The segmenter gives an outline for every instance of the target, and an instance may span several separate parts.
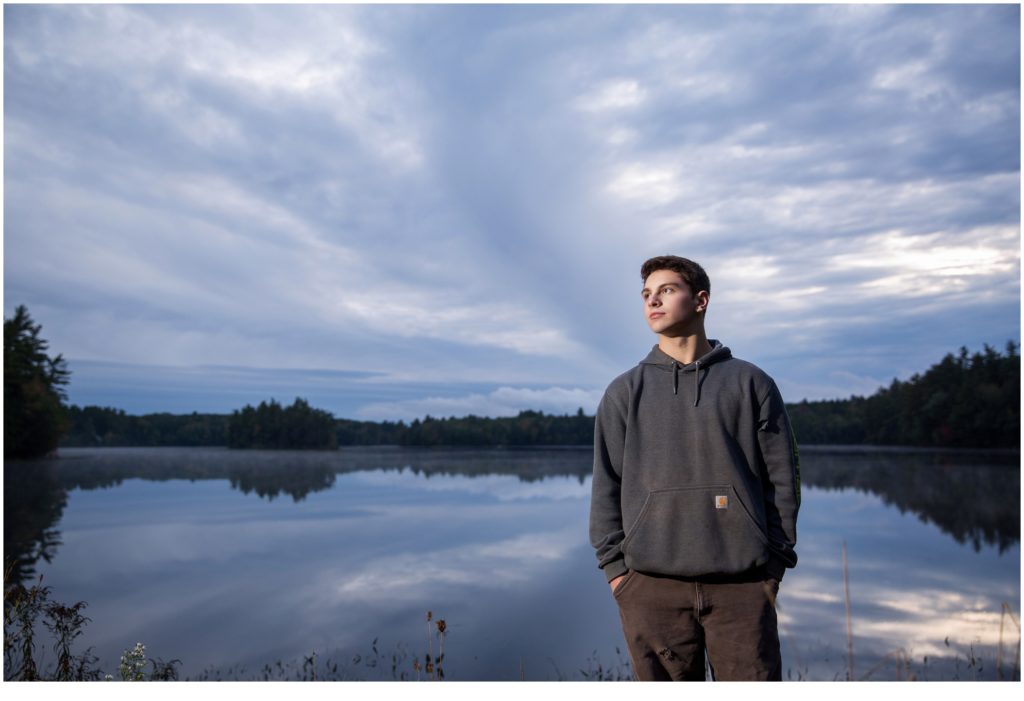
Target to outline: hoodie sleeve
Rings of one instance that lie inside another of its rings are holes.
[[[769,575],[781,581],[785,568],[793,567],[797,564],[796,543],[796,524],[800,501],[799,453],[781,395],[775,383],[771,381],[768,393],[760,404],[758,439],[763,461],[763,486],[769,543],[773,553],[767,567]]]
[[[608,581],[628,571],[623,559],[621,545],[624,535],[621,506],[621,480],[626,422],[625,412],[615,400],[613,388],[609,387],[600,403],[595,420],[594,449],[594,459],[590,516],[590,540],[595,549],[599,567],[603,570]]]

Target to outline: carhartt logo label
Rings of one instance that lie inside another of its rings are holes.
[[[715,509],[728,509],[728,496],[724,495],[715,496]]]

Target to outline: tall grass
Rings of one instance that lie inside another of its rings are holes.
[[[43,585],[42,575],[30,588],[19,583],[6,586],[11,570],[5,571],[4,604],[4,678],[8,681],[94,681],[114,678],[96,666],[98,659],[89,647],[77,654],[72,650],[90,619],[82,614],[87,605],[83,600],[71,605],[51,600],[51,587]],[[168,681],[177,679],[180,660],[165,662],[159,659],[145,658],[145,647],[140,643],[122,655],[119,675],[122,680],[143,681]],[[40,624],[49,632],[56,663],[51,667],[44,667],[37,657],[43,657],[36,644]]]

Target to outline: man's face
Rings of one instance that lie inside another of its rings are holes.
[[[694,295],[680,274],[671,270],[658,270],[651,273],[646,280],[642,292],[646,320],[651,330],[660,335],[670,336],[695,331],[701,320],[699,312],[707,307],[707,293],[702,291]]]

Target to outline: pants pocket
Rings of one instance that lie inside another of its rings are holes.
[[[636,570],[630,570],[624,575],[622,579],[613,591],[613,597],[618,600],[622,595],[623,592],[636,577]]]

